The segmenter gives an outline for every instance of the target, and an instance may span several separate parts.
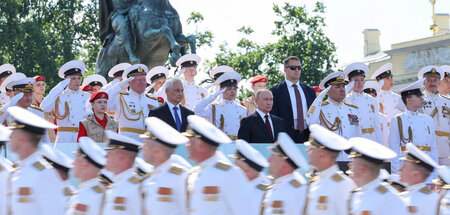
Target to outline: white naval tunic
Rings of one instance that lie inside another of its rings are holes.
[[[182,103],[183,106],[191,110],[194,110],[195,106],[203,99],[208,96],[208,92],[202,87],[198,85],[196,85],[194,81],[192,81],[182,80],[184,88],[184,99]]]
[[[11,207],[13,215],[29,215],[31,211],[35,215],[63,214],[65,205],[64,199],[60,199],[59,193],[61,189],[59,176],[45,160],[43,160],[39,152],[35,152],[20,162],[18,170],[14,172],[11,180],[12,188]]]
[[[438,207],[439,207],[439,211],[438,215],[449,215],[450,213],[450,192],[448,186],[447,188],[443,190],[443,194],[441,194],[441,195]]]
[[[378,114],[379,112],[379,105],[377,100],[371,96],[363,92],[359,93],[352,91],[347,96],[345,100],[349,102],[358,106],[359,114],[358,113],[359,119],[359,126],[361,130],[361,137],[363,137],[375,141],[379,143],[383,143],[383,138],[381,129],[380,124],[380,119]]]
[[[218,102],[212,102],[216,97],[210,96],[198,103],[194,110],[195,114],[204,117],[209,120],[213,124],[220,129],[232,139],[236,139],[238,134],[241,119],[247,116],[247,112],[246,108],[239,104],[236,104],[235,100],[227,100],[223,99]]]
[[[398,174],[401,163],[398,158],[403,157],[406,150],[406,143],[411,142],[437,162],[438,158],[435,134],[435,131],[431,117],[421,113],[419,111],[413,112],[407,109],[402,113],[397,115],[392,119],[390,127],[389,138],[389,146],[393,151],[397,153],[398,157],[391,160],[391,166],[393,174]],[[436,173],[433,173],[431,179],[435,177]],[[401,133],[400,130],[400,125],[401,127]],[[398,123],[401,122],[401,125]]]
[[[14,122],[13,121],[12,117],[10,116],[8,112],[2,112],[4,113],[0,113],[0,123],[3,124],[6,120],[7,125],[9,125]],[[27,108],[27,110],[39,116],[44,119],[45,119],[44,113],[42,109],[33,105],[32,106]],[[42,137],[40,142],[48,143],[51,142],[47,131],[46,131]]]
[[[56,116],[58,128],[58,134],[57,132],[56,142],[63,143],[72,143],[77,142],[79,123],[88,113],[85,108],[85,102],[90,99],[90,94],[87,93],[80,90],[72,90],[68,88],[66,89],[57,86],[51,90],[41,103],[41,108],[46,112],[50,112],[54,110]]]
[[[382,179],[378,178],[364,185],[360,188],[355,189],[351,195],[349,202],[350,215],[386,215],[390,214],[401,215],[408,215],[407,208],[403,201],[395,194],[396,192],[393,188],[386,183],[382,182]]]
[[[244,174],[239,168],[232,164],[221,160],[217,152],[215,155],[200,163],[189,171],[189,175],[187,180],[188,198],[188,214],[193,215],[257,215],[257,209],[252,207],[254,199],[251,195],[251,189],[248,181]]]
[[[347,139],[354,137],[361,137],[360,119],[358,107],[345,101],[340,103],[332,100],[329,97],[327,100],[318,104],[318,106],[311,106],[309,110],[307,115],[306,122],[309,126],[313,124],[319,124],[334,132],[335,133],[340,135]],[[348,158],[348,154],[341,152],[338,157],[336,161],[352,161]]]
[[[6,92],[0,92],[0,106],[4,106],[5,104],[9,103],[10,99],[10,97],[6,95]]]
[[[157,215],[182,215],[186,214],[186,196],[186,185],[187,169],[177,163],[179,162],[171,158],[155,168],[150,177],[146,179],[142,182],[144,187],[144,210],[146,214]]]
[[[135,172],[135,168],[131,168],[119,174],[114,176],[113,183],[110,188],[106,191],[105,204],[102,210],[103,215],[142,215],[142,197],[143,195],[142,190],[143,188],[140,182],[140,178]]]
[[[262,202],[264,197],[264,195],[269,188],[271,183],[271,182],[265,174],[261,172],[258,177],[250,181],[250,185],[252,189],[252,199],[253,197],[255,201],[254,202],[255,206],[252,207],[257,208],[258,212],[258,214],[261,214],[261,210],[260,212]]]
[[[404,202],[408,209],[408,212],[415,215],[424,215],[437,214],[437,206],[440,198],[439,194],[431,190],[427,187],[425,183],[420,183],[415,185],[409,186],[405,192],[400,193],[399,197],[400,196]]]
[[[403,112],[396,106],[400,103],[402,103],[401,98],[401,96],[395,93],[390,90],[386,91],[381,89],[378,93],[377,98],[380,108],[380,112],[388,116],[388,122],[390,122],[393,117],[397,114]]]
[[[305,215],[327,215],[331,214],[338,215],[349,215],[347,204],[350,196],[351,191],[357,187],[352,180],[347,176],[340,171],[337,165],[333,165],[327,169],[320,172],[318,174],[319,179],[316,180],[309,185],[308,196]]]
[[[424,98],[426,101],[423,108],[419,111],[431,117],[433,120],[435,130],[438,153],[439,164],[449,166],[450,162],[449,155],[450,157],[450,99],[439,94],[440,93],[434,94],[429,92],[425,90],[424,94]]]
[[[0,215],[8,215],[8,211],[10,207],[9,202],[7,199],[8,196],[8,192],[12,191],[11,189],[10,182],[10,178],[13,171],[12,162],[11,162],[2,156],[0,156]]]
[[[302,214],[303,209],[306,198],[306,187],[307,189],[306,181],[298,172],[294,171],[293,173],[274,179],[273,185],[266,193],[264,197],[263,203],[263,215],[284,214]]]
[[[103,184],[101,184],[98,178],[94,178],[87,181],[82,182],[79,186],[79,190],[77,194],[76,194],[70,199],[69,204],[68,210],[66,211],[66,215],[82,214],[87,215],[99,215],[104,202],[105,192],[106,189]]]

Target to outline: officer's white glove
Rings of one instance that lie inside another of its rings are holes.
[[[150,90],[154,87],[155,83],[151,84],[145,89],[144,94],[148,94],[146,93],[150,92]]]
[[[110,89],[114,87],[117,83],[119,83],[120,80],[119,79],[115,79],[109,83],[101,88],[100,91],[105,92],[106,92]]]
[[[67,87],[71,80],[72,79],[68,78],[64,80],[59,83],[54,87],[56,88],[63,89]]]
[[[382,88],[384,84],[384,80],[380,80],[382,81],[378,82],[379,89],[383,89]]]
[[[11,107],[16,105],[19,100],[22,99],[22,98],[24,94],[22,93],[20,93],[18,94],[11,98],[10,102],[6,104],[0,109],[4,112],[6,112],[7,108]]]
[[[351,82],[350,83],[346,85],[345,89],[346,93],[346,95],[353,89],[354,83],[353,81]]]
[[[318,98],[321,102],[326,95],[331,87],[331,85],[329,86],[324,90],[317,96],[316,101]]]
[[[185,71],[184,67],[180,72],[173,77],[173,78],[177,78],[181,77],[182,73],[183,75]]]
[[[124,88],[128,87],[130,81],[134,80],[134,77],[131,77],[127,79],[122,81],[117,85],[120,86],[120,89],[124,89]]]

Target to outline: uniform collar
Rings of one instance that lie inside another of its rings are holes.
[[[78,90],[77,88],[77,90],[73,90],[69,88],[66,88],[67,91],[73,94],[77,94],[82,90]]]
[[[278,178],[274,179],[274,184],[280,184],[285,182],[295,177],[294,172],[291,173],[286,175]]]
[[[205,168],[212,164],[216,163],[219,159],[217,153],[217,151],[213,156],[199,163],[198,166],[200,166],[200,168]]]
[[[22,167],[30,166],[41,159],[41,153],[38,151],[37,151],[33,153],[23,160],[19,161],[19,168],[24,168]]]
[[[407,109],[405,109],[405,112],[407,115],[416,116],[419,114],[419,111],[417,110],[414,112]]]
[[[344,100],[342,102],[338,102],[333,100],[330,98],[328,98],[329,101],[335,105],[338,106],[342,105]]]
[[[407,190],[410,192],[414,192],[419,190],[426,186],[425,182],[421,182],[423,183],[420,183],[413,185],[407,187]]]
[[[131,95],[141,96],[145,94],[144,93],[140,94],[139,94],[130,88],[129,92],[127,92]]]
[[[98,178],[96,177],[93,178],[88,180],[80,183],[79,187],[80,191],[81,189],[93,187],[95,185],[99,183]]]
[[[425,89],[424,94],[426,97],[438,97],[439,96],[439,92],[435,93],[432,93],[426,90]]]
[[[114,182],[118,181],[117,182],[128,179],[133,173],[134,175],[135,168],[132,167],[128,169],[114,176],[113,182],[114,180]]]
[[[195,85],[195,79],[191,81],[190,81],[183,79],[183,83],[187,85]]]
[[[365,95],[364,91],[358,92],[360,93],[353,91],[351,92],[351,96],[360,97],[366,96]]]
[[[329,177],[333,174],[337,172],[339,169],[337,165],[335,165],[337,164],[333,165],[327,169],[324,170],[318,173],[319,179],[324,179]]]
[[[224,104],[234,104],[235,102],[235,100],[229,100],[223,99]]]
[[[154,170],[152,174],[153,175],[155,175],[163,172],[170,167],[173,162],[172,161],[171,156],[170,158],[158,166],[154,168]]]
[[[374,189],[378,186],[379,186],[382,181],[382,179],[378,177],[376,178],[370,182],[362,186],[361,185],[362,191],[366,191]]]
[[[264,173],[260,172],[258,176],[254,179],[250,181],[250,183],[253,187],[254,184],[255,186],[259,184],[265,184],[269,183],[269,181],[267,177]]]
[[[380,92],[386,94],[390,94],[391,93],[391,89],[387,90],[382,90],[381,88]]]

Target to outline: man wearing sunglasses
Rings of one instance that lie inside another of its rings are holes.
[[[283,61],[284,66],[285,80],[269,89],[273,92],[273,107],[271,111],[272,114],[283,118],[287,132],[292,139],[297,143],[302,143],[308,140],[309,135],[309,131],[305,122],[307,111],[316,97],[315,92],[313,88],[299,81],[302,71],[299,57],[291,56]]]

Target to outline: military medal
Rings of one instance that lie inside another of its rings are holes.
[[[356,115],[348,114],[348,117],[351,125],[357,125],[359,124],[359,120],[357,116]]]

